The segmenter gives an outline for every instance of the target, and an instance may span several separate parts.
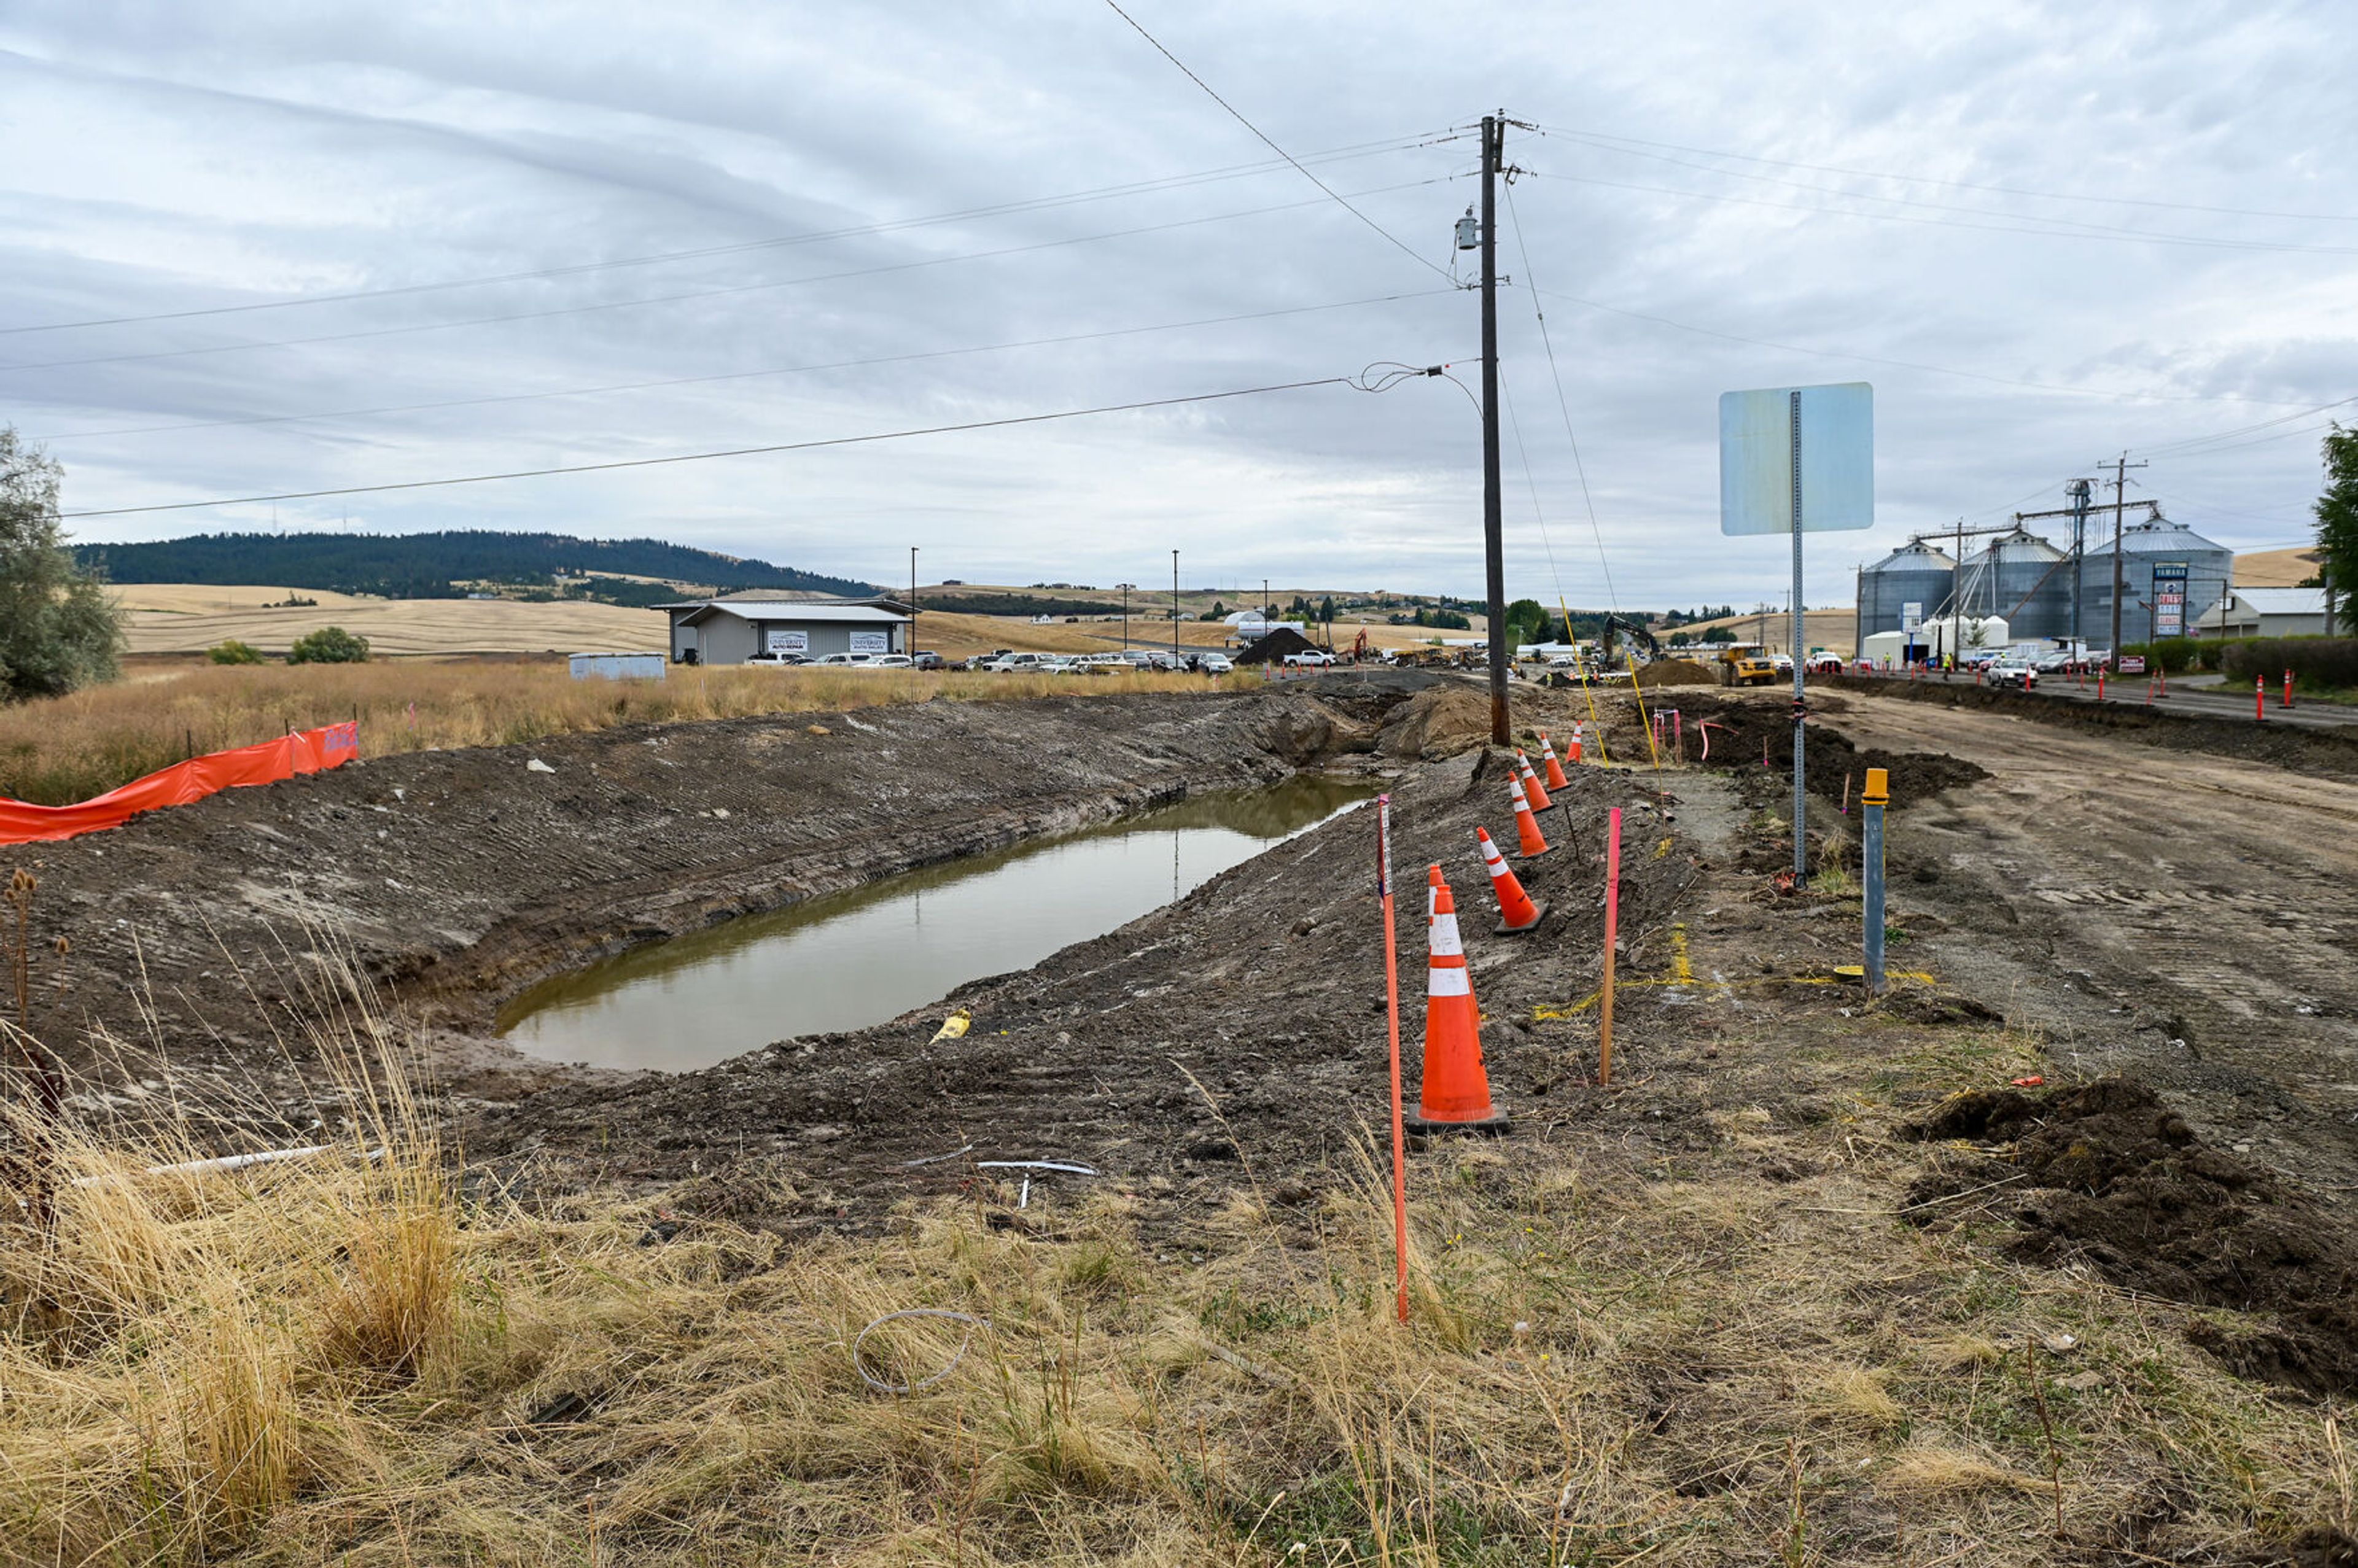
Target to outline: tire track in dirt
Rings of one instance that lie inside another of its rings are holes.
[[[1963,972],[1981,971],[1981,994],[2015,997],[2058,1036],[2057,1053],[2085,1057],[2092,1070],[2125,1070],[2163,1087],[2207,1136],[2330,1190],[2358,1186],[2358,847],[2342,824],[2358,816],[2358,784],[2197,752],[2164,750],[2104,730],[1922,702],[1855,699],[1839,725],[1863,743],[1951,751],[1991,771],[1984,785],[1894,809],[1893,855],[1924,878],[1954,931],[1937,940],[1945,962]]]

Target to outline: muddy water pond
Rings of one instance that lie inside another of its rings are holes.
[[[698,1069],[784,1038],[865,1028],[945,996],[968,980],[1027,968],[1065,946],[1116,928],[1182,896],[1208,879],[1371,796],[1369,784],[1306,773],[1265,790],[1211,794],[1089,829],[926,869],[633,950],[532,988],[502,1010],[498,1025],[510,1044],[535,1057],[604,1067]]]

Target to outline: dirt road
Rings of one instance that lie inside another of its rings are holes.
[[[1952,752],[1990,771],[1986,782],[1924,802],[1898,801],[1891,831],[1896,888],[1938,911],[1954,928],[1929,943],[1947,970],[2049,1030],[2054,1054],[2083,1072],[2130,1071],[2160,1087],[2210,1138],[2322,1186],[2358,1190],[2358,782],[2298,774],[2253,762],[2136,743],[2109,733],[2002,713],[1860,697],[1833,722],[1862,745]]]

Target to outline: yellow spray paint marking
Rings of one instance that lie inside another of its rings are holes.
[[[1689,957],[1686,930],[1682,923],[1674,923],[1671,928],[1671,949],[1673,965],[1674,983],[1682,985],[1692,983],[1693,977]]]
[[[1694,983],[1683,950],[1682,928],[1674,928],[1674,960],[1678,971],[1673,977],[1617,981],[1617,989],[1673,988]],[[1851,980],[1822,976],[1766,977],[1745,980],[1715,980],[1715,986],[1725,990],[1790,985],[1826,986],[1851,984]],[[1558,1008],[1536,1007],[1531,1015],[1535,1022],[1563,1021],[1572,1019],[1598,1005],[1602,992],[1593,992],[1579,1000]],[[1922,971],[1888,971],[1887,979],[1935,983],[1935,976]]]
[[[1666,837],[1659,843],[1653,858],[1658,860],[1667,857],[1674,842],[1674,838]]]

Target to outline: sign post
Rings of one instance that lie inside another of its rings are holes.
[[[1873,441],[1872,387],[1866,383],[1725,393],[1719,400],[1722,532],[1726,535],[1791,535],[1792,739],[1794,878],[1797,886],[1807,881],[1805,833],[1804,678],[1806,661],[1802,533],[1870,527],[1873,521]]]

